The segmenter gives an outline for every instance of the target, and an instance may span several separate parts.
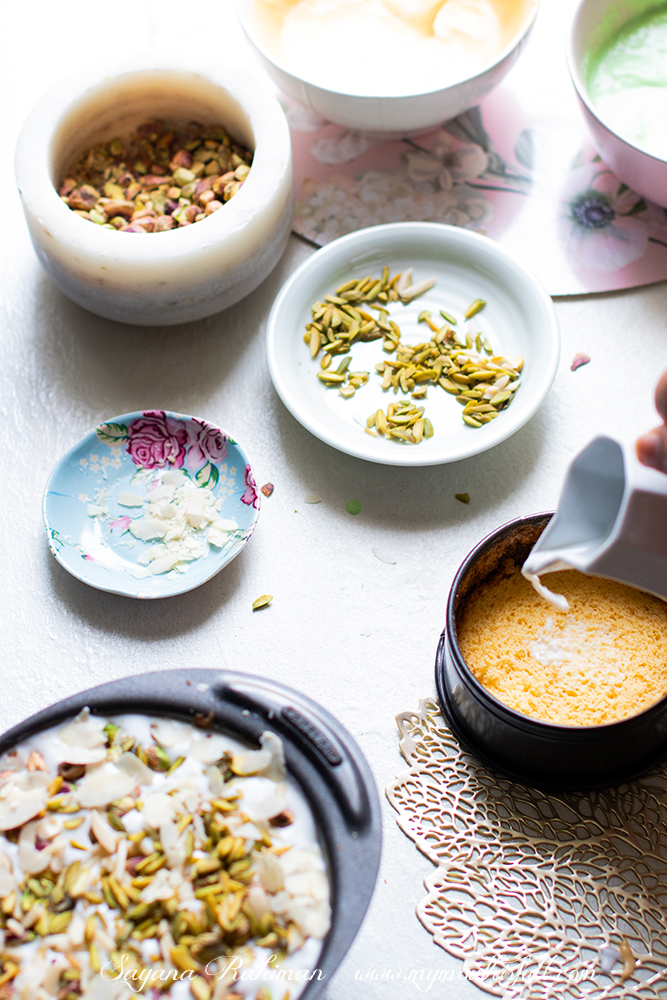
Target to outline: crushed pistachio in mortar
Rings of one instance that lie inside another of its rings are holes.
[[[203,221],[220,209],[241,189],[250,171],[253,153],[232,139],[222,125],[204,126],[194,122],[181,126],[170,125],[162,121],[150,121],[140,126],[126,142],[118,137],[107,143],[94,146],[69,167],[59,187],[59,194],[64,203],[82,218],[104,227],[132,233],[161,232]]]

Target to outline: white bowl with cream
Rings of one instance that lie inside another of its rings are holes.
[[[537,0],[365,0],[334,0],[323,9],[321,0],[236,0],[236,9],[245,32],[271,77],[284,93],[319,116],[348,128],[376,134],[395,135],[424,131],[478,104],[502,79],[517,59],[537,13]]]
[[[239,301],[261,283],[282,256],[290,231],[292,210],[292,172],[289,130],[280,106],[264,82],[243,67],[225,64],[213,70],[185,67],[175,60],[155,62],[134,60],[128,64],[91,69],[54,87],[33,109],[20,134],[16,154],[16,176],[33,245],[44,269],[64,294],[91,312],[120,322],[151,326],[178,324],[207,317]],[[70,164],[94,144],[130,134],[138,125],[159,118],[181,124],[195,119],[202,124],[223,124],[234,138],[254,151],[253,165],[241,191],[218,212],[203,222],[165,232],[140,234],[111,231],[80,218],[65,205],[56,190]]]
[[[667,36],[667,8],[662,0],[582,0],[572,23],[568,56],[570,73],[591,138],[600,156],[616,175],[633,190],[667,208],[667,141],[665,137],[664,118],[667,111],[667,65],[664,58],[664,47]]]

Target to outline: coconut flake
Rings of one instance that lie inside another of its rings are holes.
[[[252,821],[266,828],[269,826],[269,818],[278,814],[285,808],[285,802],[284,798],[277,794],[269,794],[255,801],[249,802],[244,802],[244,810],[250,817]]]
[[[22,825],[30,820],[45,808],[48,797],[47,787],[34,787],[22,791],[14,782],[0,800],[0,831],[8,830]]]
[[[121,836],[118,841],[114,871],[114,876],[119,882],[122,880],[125,873],[129,844],[127,838],[123,836]]]
[[[77,947],[82,945],[84,941],[85,929],[85,920],[83,916],[76,908],[67,929],[67,935],[72,947]]]
[[[16,882],[10,871],[2,869],[0,872],[0,897],[3,898],[9,895],[16,887]]]
[[[166,900],[171,898],[176,895],[180,886],[183,881],[182,875],[178,872],[164,868],[162,868],[155,875],[151,883],[141,890],[141,898],[143,903],[147,904],[152,903],[158,900]]]
[[[19,862],[24,872],[30,874],[35,874],[43,871],[50,866],[51,856],[47,850],[38,851],[35,846],[36,841],[37,821],[25,823],[19,834]]]
[[[219,768],[212,764],[205,772],[207,779],[208,779],[212,795],[214,798],[218,798],[224,794],[224,782]]]
[[[167,820],[160,824],[159,829],[160,841],[165,852],[169,851],[178,841],[179,835],[177,824],[171,820]]]
[[[167,530],[167,525],[161,519],[141,517],[134,520],[129,526],[129,530],[134,537],[141,541],[147,541],[163,538]]]
[[[152,722],[150,727],[152,738],[163,747],[168,748],[184,742],[190,739],[192,735],[192,727],[185,723],[171,719],[160,719]]]
[[[371,550],[374,556],[379,560],[387,564],[392,565],[396,565],[396,559],[383,551],[373,546]]]
[[[328,889],[326,877],[322,871],[312,869],[311,871],[298,872],[285,877],[285,889],[293,896],[311,896],[315,901],[320,902],[327,899],[328,893]]]
[[[120,834],[112,829],[110,825],[103,819],[101,815],[96,809],[91,810],[90,822],[91,830],[100,845],[111,855],[116,849]]]
[[[190,754],[193,758],[201,763],[209,765],[214,763],[221,759],[228,750],[228,742],[221,734],[210,734],[199,738],[193,737],[190,744],[189,750]]]
[[[401,273],[395,285],[396,290],[401,297],[411,284],[412,280],[412,268],[408,268],[407,270]]]
[[[328,904],[320,904],[314,907],[307,905],[300,899],[290,899],[289,904],[284,912],[289,919],[290,917],[305,936],[320,939],[324,938],[330,928],[331,920],[331,912]]]
[[[264,888],[271,893],[275,893],[284,889],[284,879],[283,870],[277,857],[273,854],[264,852],[258,859],[255,867],[261,883]]]
[[[84,707],[73,721],[58,731],[57,735],[60,740],[68,746],[77,747],[96,748],[106,744],[106,736],[103,730],[106,724],[105,720],[91,715],[88,707]]]
[[[129,491],[119,491],[117,498],[118,505],[129,507],[143,507],[144,499],[140,496]]]
[[[69,746],[58,740],[54,740],[52,749],[55,759],[60,763],[64,763],[84,765],[98,764],[105,760],[107,756],[107,750],[106,746],[102,746],[95,748],[89,748],[81,746]]]
[[[268,751],[271,755],[271,762],[269,766],[266,770],[266,776],[277,783],[284,781],[286,778],[286,772],[283,742],[273,733],[266,731],[260,737],[260,744],[263,751]]]
[[[250,821],[243,823],[235,829],[234,834],[237,837],[241,837],[244,839],[254,841],[258,841],[262,840],[262,834],[258,827]]]
[[[271,912],[270,902],[266,892],[260,885],[251,885],[248,890],[246,900],[246,904],[251,914],[258,922],[267,913]]]
[[[109,761],[89,770],[77,786],[76,795],[81,805],[88,808],[104,806],[133,792],[135,785],[135,780],[118,769],[114,763]]]
[[[162,823],[173,820],[175,813],[175,804],[170,796],[160,791],[146,797],[142,810],[142,814],[145,824],[150,827],[159,828]]]
[[[400,297],[404,302],[408,302],[418,297],[427,291],[435,285],[436,278],[429,278],[410,286],[404,290],[399,292]],[[398,282],[396,287],[398,291]]]
[[[270,767],[273,761],[272,753],[268,750],[250,750],[243,753],[233,755],[232,764],[232,769],[235,774],[243,776],[260,773]]]
[[[132,778],[135,784],[147,786],[153,783],[154,772],[134,754],[130,752],[124,752],[115,762],[117,768],[127,775]]]

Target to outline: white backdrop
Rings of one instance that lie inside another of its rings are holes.
[[[137,0],[131,5],[32,2],[29,6],[8,5],[3,13],[2,222],[0,282],[0,447],[2,451],[2,608],[0,726],[3,730],[57,699],[91,685],[133,673],[180,666],[230,667],[270,676],[301,689],[336,714],[362,744],[381,790],[402,768],[394,716],[434,692],[433,661],[449,586],[460,560],[484,534],[510,517],[555,507],[563,473],[573,454],[599,431],[634,435],[654,424],[653,383],[667,363],[667,286],[557,302],[564,347],[558,377],[545,405],[531,423],[496,450],[455,465],[407,471],[363,463],[333,451],[299,426],[276,398],[264,361],[264,327],[271,301],[292,269],[314,251],[294,236],[280,265],[250,299],[207,321],[166,330],[119,326],[88,314],[64,298],[42,273],[29,241],[13,179],[13,150],[20,125],[34,102],[52,82],[103,52],[172,45],[224,59],[243,53],[234,16],[224,0],[188,6],[173,0]],[[248,450],[259,484],[272,480],[276,490],[263,504],[256,533],[243,555],[200,590],[164,602],[142,603],[97,592],[69,577],[49,554],[41,518],[41,496],[49,471],[60,456],[101,420],[139,408],[168,408],[201,416],[229,431]],[[398,979],[355,980],[355,974],[456,968],[456,963],[434,945],[413,914],[430,865],[396,827],[393,812],[383,798],[385,833],[383,863],[373,903],[359,937],[327,993],[327,1000],[402,1000],[417,988]],[[446,987],[447,996],[478,997],[476,988],[466,983]],[[266,592],[275,595],[271,608],[253,615],[252,600]],[[589,353],[592,363],[572,373],[569,366],[575,353]],[[363,503],[362,513],[352,518],[344,508],[351,498]],[[396,557],[395,566],[377,560],[372,546]],[[323,497],[317,506],[303,503],[311,492]],[[458,491],[471,494],[468,506],[453,498]]]

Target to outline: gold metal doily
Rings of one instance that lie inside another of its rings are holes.
[[[511,1000],[667,1000],[667,769],[662,768],[639,780],[608,790],[582,794],[549,794],[515,783],[489,770],[461,749],[433,700],[421,700],[419,711],[399,714],[400,748],[410,768],[387,787],[387,797],[397,812],[399,827],[438,868],[424,882],[427,894],[416,907],[418,917],[438,945],[463,962],[464,976],[487,992]]]

